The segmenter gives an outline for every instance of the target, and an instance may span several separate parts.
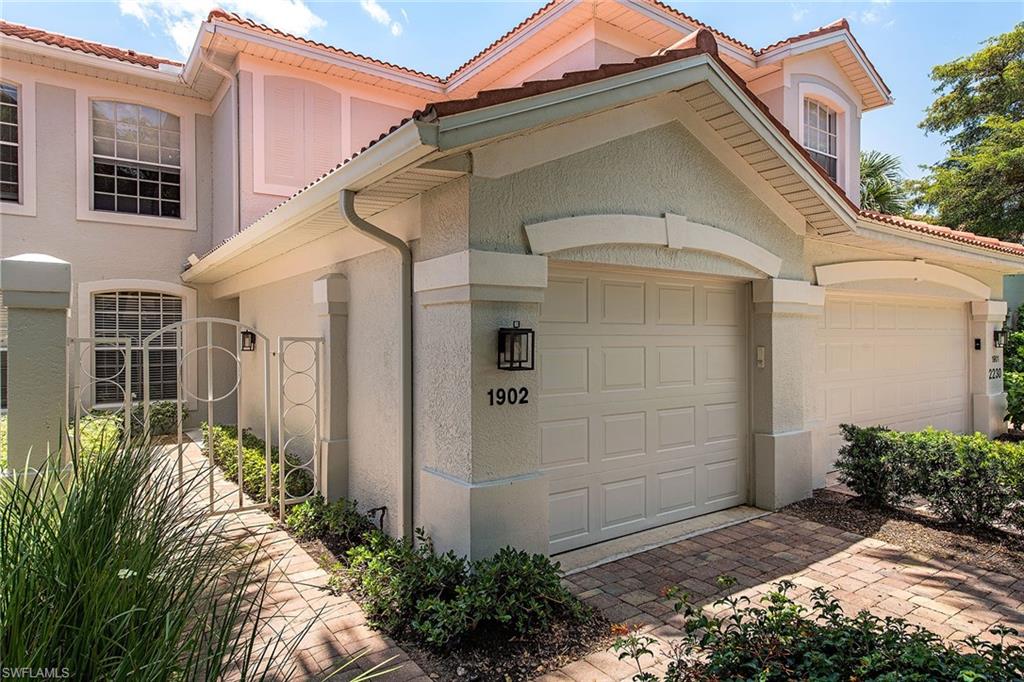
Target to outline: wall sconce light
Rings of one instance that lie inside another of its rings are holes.
[[[251,352],[255,351],[256,343],[256,333],[250,330],[244,330],[240,332],[241,346],[241,351],[247,352]]]
[[[535,335],[532,329],[520,328],[520,323],[515,321],[512,328],[499,328],[498,333],[498,356],[497,367],[502,370],[513,371],[533,370],[535,362]]]
[[[997,348],[1003,348],[1008,334],[1006,327],[1001,329],[995,329],[993,337],[994,346]]]

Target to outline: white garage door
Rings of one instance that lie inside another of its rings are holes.
[[[815,485],[820,486],[833,466],[842,441],[839,425],[847,422],[863,426],[881,424],[900,430],[916,430],[929,426],[957,431],[967,430],[969,413],[968,350],[969,346],[966,305],[959,302],[888,297],[830,294],[826,296],[825,313],[819,321],[814,365],[807,384],[808,412],[813,424]]]
[[[541,465],[550,478],[550,552],[559,552],[746,502],[748,435],[745,285],[728,282],[711,282],[587,269],[552,269],[542,308],[538,352],[541,387],[539,430]]]

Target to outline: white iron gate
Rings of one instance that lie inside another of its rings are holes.
[[[74,453],[82,452],[83,425],[98,429],[97,437],[113,442],[122,437],[130,438],[134,429],[132,408],[134,396],[131,389],[135,376],[132,364],[131,339],[127,337],[73,338],[68,340],[68,393],[72,424],[70,445]]]
[[[276,377],[271,373],[273,349],[267,336],[247,325],[225,318],[203,317],[172,323],[147,336],[142,345],[143,425],[149,425],[156,400],[151,394],[151,383],[157,378],[150,363],[152,348],[173,346],[176,393],[176,452],[178,481],[184,491],[186,464],[198,465],[189,448],[192,439],[186,437],[186,405],[196,404],[199,420],[205,424],[205,433],[201,440],[203,474],[206,478],[205,504],[210,515],[273,508],[276,494],[278,512],[283,520],[286,507],[312,496],[318,488],[319,473],[316,452],[319,441],[320,410],[319,401],[322,340],[317,338],[280,337],[277,344],[278,366]],[[250,491],[246,491],[246,453],[252,454],[261,449],[263,482],[261,494],[250,478]],[[217,495],[217,470],[233,455],[236,471],[231,492]],[[296,407],[305,410],[310,427],[297,431],[286,431],[290,423],[286,410]],[[303,395],[288,395],[284,385],[298,375],[311,383],[312,399]],[[236,429],[234,453],[229,454],[218,448],[218,426]],[[311,356],[308,366],[285,362],[285,355],[296,343],[310,350]],[[278,448],[272,448],[272,394],[277,394]],[[246,432],[253,429],[263,442],[262,448],[246,447]]]

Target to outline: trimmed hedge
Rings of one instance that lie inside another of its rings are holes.
[[[822,587],[812,590],[810,610],[793,600],[788,594],[796,585],[783,580],[755,606],[748,597],[727,597],[715,603],[726,608],[718,615],[711,615],[692,603],[684,593],[675,604],[675,610],[682,615],[682,637],[662,653],[669,659],[663,678],[643,669],[646,664],[653,663],[655,639],[634,630],[621,632],[614,646],[621,660],[630,659],[639,672],[632,678],[638,682],[693,682],[711,680],[756,680],[760,682],[788,682],[792,680],[818,680],[871,682],[948,680],[1006,682],[1022,680],[1024,675],[1024,648],[1001,641],[1004,636],[1018,634],[1014,629],[994,625],[990,631],[1001,639],[993,643],[974,637],[965,640],[962,648],[946,645],[936,634],[895,617],[879,618],[863,610],[853,617],[845,615],[837,600]],[[730,578],[719,578],[719,586],[728,587],[736,582]]]
[[[242,487],[244,492],[256,502],[267,501],[266,478],[265,442],[247,430],[242,431]],[[215,425],[213,429],[213,440],[214,444],[213,459],[229,481],[237,481],[238,471],[238,431],[234,425]],[[308,471],[300,469],[292,469],[285,482],[290,495],[303,496],[313,488],[312,476]],[[272,505],[277,503],[277,494],[279,483],[278,449],[271,446],[271,488],[269,501]],[[204,440],[210,438],[208,425],[204,421],[201,425]],[[297,458],[287,455],[290,464],[298,464]]]
[[[879,426],[863,427],[841,425],[846,443],[840,450],[836,465],[842,481],[870,504],[878,506],[898,505],[912,495],[926,499],[934,512],[948,521],[979,527],[990,527],[1000,522],[1024,526],[1024,445],[990,440],[981,434],[963,435],[929,429],[918,432],[896,432]]]
[[[422,530],[417,530],[416,540],[394,539],[374,527],[369,518],[359,512],[355,501],[342,500],[329,504],[319,497],[296,506],[288,516],[288,526],[301,539],[322,539],[345,564],[339,576],[358,593],[370,623],[390,635],[438,651],[475,642],[543,634],[556,622],[584,622],[592,613],[561,584],[560,566],[539,553],[534,555],[507,547],[488,559],[470,561],[451,552],[439,554]]]

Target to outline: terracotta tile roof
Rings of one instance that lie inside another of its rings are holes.
[[[208,16],[208,21],[222,21],[272,34],[285,39],[326,50],[351,58],[399,72],[431,80],[439,84],[443,83],[443,79],[438,76],[339,48],[282,31],[240,16],[240,15],[220,9],[213,9]]]
[[[1001,240],[951,228],[902,217],[878,213],[866,210],[859,210],[860,215],[866,218],[904,229],[962,243],[969,244],[1024,257],[1024,244],[1000,241]]]
[[[494,50],[509,39],[514,35],[558,5],[561,4],[562,0],[551,0],[535,11],[501,36],[493,41],[486,47],[475,55],[454,69],[449,75],[444,78],[446,82],[458,76],[462,72]]]
[[[119,61],[156,69],[161,65],[182,66],[180,62],[119,48],[22,25],[0,20],[0,34],[5,35]]]
[[[868,65],[878,78],[887,93],[892,92],[857,40],[850,29],[849,22],[843,17],[831,23],[808,32],[787,38],[776,42],[757,50],[755,54],[760,57],[770,51],[782,46],[796,43],[826,34],[845,31],[864,57]]]
[[[754,53],[754,48],[747,44],[718,30],[703,22],[670,6],[660,0],[643,0],[647,3],[669,12],[688,22],[693,24],[699,28],[705,29],[709,31],[714,35],[725,40],[750,52],[753,57]]]

